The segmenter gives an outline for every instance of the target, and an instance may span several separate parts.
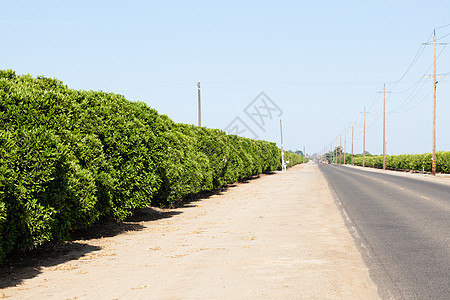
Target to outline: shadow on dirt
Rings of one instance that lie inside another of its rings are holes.
[[[224,193],[229,189],[243,183],[248,183],[253,180],[260,178],[260,176],[253,176],[239,181],[239,183],[231,184],[216,190],[202,192],[185,197],[182,201],[177,202],[173,207],[165,209],[151,207],[138,210],[123,222],[100,222],[88,228],[76,230],[71,234],[72,241],[64,243],[48,243],[30,251],[10,253],[0,266],[0,289],[15,286],[20,284],[25,280],[33,278],[37,276],[42,272],[44,268],[55,267],[59,265],[70,261],[79,259],[88,254],[103,249],[99,246],[89,245],[89,240],[115,236],[125,232],[136,231],[140,231],[147,227],[141,223],[169,218],[183,213],[176,208],[193,208],[198,206],[196,202],[206,200],[215,195],[220,195]],[[264,173],[270,175],[276,173]]]
[[[47,244],[33,250],[25,252],[10,254],[0,267],[0,289],[15,286],[27,279],[33,278],[41,273],[43,268],[53,267],[71,260],[77,259],[89,253],[102,249],[99,247],[77,242],[68,242],[63,244]]]
[[[42,245],[32,250],[21,252],[16,252],[10,253],[0,266],[0,289],[15,286],[22,283],[24,280],[33,278],[37,276],[42,272],[43,268],[54,267],[70,261],[79,259],[88,254],[103,249],[99,246],[89,245],[89,240],[115,236],[124,232],[144,230],[145,226],[139,222],[158,220],[171,217],[182,212],[167,210],[161,211],[157,209],[147,208],[138,211],[124,222],[108,222],[98,223],[88,228],[77,230],[71,233],[72,242],[60,243],[53,242]]]

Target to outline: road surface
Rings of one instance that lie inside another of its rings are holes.
[[[360,247],[382,298],[407,299],[450,299],[450,185],[428,180],[420,179],[421,175],[411,176],[393,175],[392,172],[369,171],[353,167],[330,165],[320,165],[320,169],[335,193],[348,226]]]

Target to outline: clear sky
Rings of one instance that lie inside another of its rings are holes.
[[[386,82],[387,100],[386,142],[388,154],[432,152],[432,80],[422,77],[432,73],[433,46],[421,46],[430,40],[434,28],[439,43],[450,42],[450,1],[444,1],[222,1],[69,1],[3,1],[0,18],[1,38],[0,69],[13,69],[19,74],[41,75],[60,79],[71,88],[83,90],[100,90],[122,94],[129,100],[144,102],[177,122],[197,124],[197,80],[201,81],[202,125],[212,128],[226,129],[236,117],[260,138],[280,143],[279,114],[283,120],[284,148],[294,150],[306,147],[307,154],[321,151],[340,135],[347,127],[347,138],[351,135],[351,123],[355,122],[355,153],[362,153],[362,111],[367,107],[367,151],[374,154],[382,153],[382,94],[378,93]],[[450,48],[439,44],[437,67],[438,74],[449,73],[447,77],[438,79],[437,98],[437,150],[450,151]],[[264,126],[257,126],[257,116],[245,113],[245,108],[261,107],[261,100],[255,99],[262,91],[279,110],[273,110],[271,117],[264,117]]]

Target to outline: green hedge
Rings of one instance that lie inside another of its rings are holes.
[[[253,140],[225,134],[223,131],[176,123],[143,103],[127,101],[123,96],[111,93],[70,90],[60,81],[43,77],[33,78],[28,75],[17,76],[14,71],[8,70],[0,73],[0,260],[9,252],[15,249],[27,249],[51,240],[67,240],[72,230],[89,226],[99,220],[123,220],[136,209],[156,205],[170,205],[191,194],[213,189],[262,172],[281,169],[281,153],[274,143]],[[301,157],[289,155],[290,165],[300,162]]]
[[[428,172],[431,172],[432,164],[432,153],[426,153],[424,154],[418,154],[414,155],[410,154],[396,155],[386,155],[385,160],[386,168],[394,170],[413,170],[422,171],[423,169]],[[450,173],[450,152],[436,152],[436,171],[440,173]],[[365,165],[369,167],[379,168],[383,168],[383,159],[382,155],[366,155],[365,160]],[[363,159],[362,155],[354,156],[354,164],[357,165],[362,166]],[[346,163],[350,164],[350,159],[346,159]]]
[[[300,155],[290,151],[285,151],[284,153],[284,157],[285,161],[288,161],[287,166],[287,167],[291,167],[295,165],[303,163],[303,156]],[[304,161],[305,163],[309,161],[306,157]]]

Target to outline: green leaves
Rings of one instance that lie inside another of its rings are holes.
[[[136,209],[154,205],[169,205],[195,193],[221,187],[226,184],[266,171],[281,169],[281,153],[274,143],[226,135],[223,131],[175,123],[166,116],[161,115],[143,103],[127,101],[123,96],[104,92],[70,90],[60,81],[43,77],[33,78],[29,75],[18,76],[12,70],[0,71],[0,260],[7,253],[15,249],[31,248],[51,240],[68,240],[72,230],[88,226],[101,219],[123,220]],[[290,165],[300,162],[301,157],[290,153],[285,155]]]
[[[386,155],[386,169],[403,170],[413,170],[420,171],[424,170],[431,173],[432,165],[432,153],[426,153],[424,154],[413,154],[391,155]],[[450,173],[450,152],[437,152],[436,155],[437,163],[436,167],[438,172],[445,173]],[[364,165],[377,168],[382,168],[382,155],[371,156],[366,156]],[[354,156],[354,164],[362,166],[362,155],[357,155],[359,156]],[[349,158],[346,163],[350,163]]]

